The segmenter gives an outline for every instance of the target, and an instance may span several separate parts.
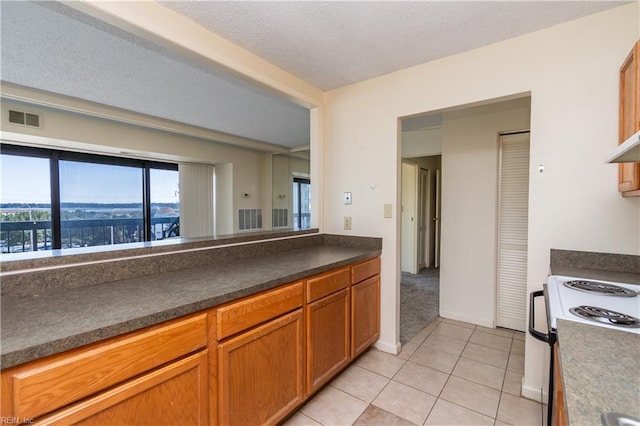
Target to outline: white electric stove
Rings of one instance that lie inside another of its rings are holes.
[[[558,318],[640,334],[640,286],[622,283],[556,275],[548,276],[546,287],[547,314],[550,328],[556,331]]]

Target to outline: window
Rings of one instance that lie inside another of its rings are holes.
[[[0,237],[3,253],[118,244],[153,240],[179,236],[178,170],[176,164],[162,163],[62,151],[12,146],[3,144],[1,148],[2,179],[0,197]]]
[[[0,204],[0,248],[3,253],[51,249],[51,208],[50,175],[50,162],[48,158],[24,156],[5,155],[3,152],[0,156],[0,177],[1,181]]]
[[[310,180],[305,178],[299,178],[295,177],[293,183],[293,224],[295,230],[308,229],[311,227],[310,217],[311,219],[310,193],[311,189]]]

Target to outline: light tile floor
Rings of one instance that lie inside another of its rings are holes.
[[[305,425],[488,425],[541,425],[547,409],[537,402],[520,397],[520,386],[524,368],[524,334],[503,329],[492,329],[461,322],[438,318],[402,347],[402,352],[396,356],[372,348],[332,381],[285,422],[286,426]]]

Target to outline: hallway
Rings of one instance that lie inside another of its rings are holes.
[[[424,328],[438,317],[439,313],[439,269],[432,269],[423,268],[418,275],[405,272],[401,272],[400,305],[400,341],[403,345],[408,342]]]

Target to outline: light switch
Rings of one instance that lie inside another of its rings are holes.
[[[344,192],[344,205],[351,205],[352,203],[352,196],[351,192]]]
[[[352,228],[352,218],[350,217],[346,217],[345,215],[344,220],[344,230],[351,230]]]
[[[392,204],[390,203],[385,203],[384,206],[384,218],[392,218]]]

